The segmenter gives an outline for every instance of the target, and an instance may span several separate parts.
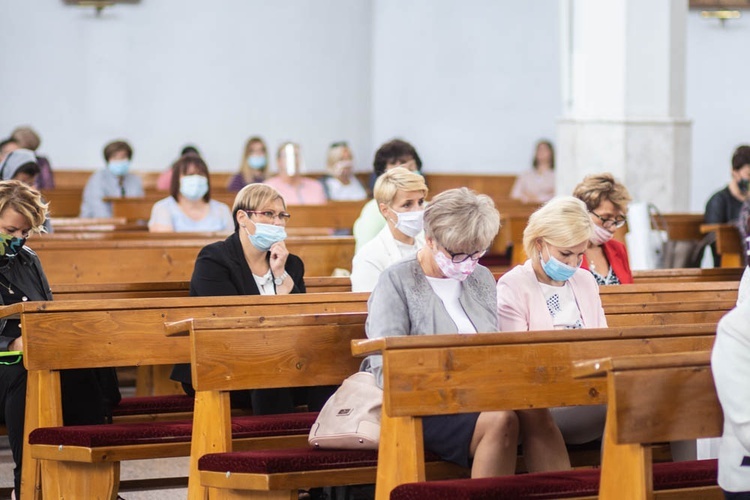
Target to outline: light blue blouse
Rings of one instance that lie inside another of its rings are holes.
[[[187,216],[180,208],[177,202],[173,197],[170,196],[155,203],[152,209],[151,216],[148,224],[150,228],[153,224],[170,225],[175,232],[230,232],[234,230],[234,225],[230,209],[226,204],[213,200],[209,200],[209,210],[206,216],[200,220],[195,220]]]

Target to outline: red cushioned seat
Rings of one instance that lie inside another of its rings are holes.
[[[600,481],[600,470],[590,469],[579,470],[554,473],[535,473],[495,478],[425,482],[400,485],[391,492],[391,500],[419,500],[427,498],[438,500],[442,499],[459,500],[493,500],[498,498],[509,499],[533,499],[537,500],[597,495]],[[654,464],[654,490],[661,490],[716,485],[717,475],[717,460],[712,460]]]
[[[131,397],[123,398],[117,406],[113,410],[113,416],[139,415],[144,414],[165,413],[192,412],[194,405],[194,398],[186,395],[171,395],[167,396],[157,396]]]
[[[183,442],[190,441],[192,432],[192,421],[181,420],[172,422],[156,422],[55,427],[34,429],[29,436],[29,444],[37,444],[94,447],[157,443]],[[278,415],[248,416],[232,418],[232,434],[234,439],[291,435],[308,433],[318,414],[314,412]]]
[[[352,467],[377,466],[377,450],[324,450],[309,448],[286,449],[207,454],[200,458],[198,466],[199,470],[204,471],[243,473],[263,473],[296,472],[311,470],[328,470]]]

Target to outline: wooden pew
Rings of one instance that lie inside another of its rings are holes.
[[[143,238],[121,235],[114,237],[101,233],[90,233],[85,240],[38,237],[31,239],[28,244],[39,256],[50,283],[112,283],[146,281],[189,281],[198,252],[207,244],[217,241],[222,237],[206,238],[186,238],[152,236]],[[354,238],[347,236],[288,237],[286,243],[289,250],[300,257],[305,264],[307,274],[313,276],[328,276],[337,268],[350,269],[354,251]]]
[[[186,351],[157,345],[163,322],[189,317],[228,316],[306,312],[365,311],[368,294],[315,294],[273,297],[233,297],[154,299],[119,299],[95,301],[58,301],[46,303],[21,303],[4,308],[3,315],[20,314],[24,332],[32,331],[48,343],[61,339],[75,338],[78,345],[97,346],[93,358],[85,357],[89,366],[124,366],[158,364],[171,364],[186,361]],[[53,396],[47,394],[51,389],[41,387],[34,371],[29,373],[29,386],[37,388],[30,391],[26,428],[29,432],[38,427],[59,425],[59,414],[48,410],[56,404]],[[184,441],[170,446],[161,445],[156,448],[175,455],[187,452]],[[152,456],[144,449],[126,456],[147,458]],[[25,338],[27,357],[33,353],[34,341]],[[25,485],[34,483],[33,478],[26,478]],[[95,336],[97,340],[84,340],[87,335]],[[30,464],[24,469],[31,472],[34,466]]]
[[[442,174],[424,173],[425,181],[429,189],[429,195],[432,197],[439,193],[449,189],[461,187],[467,187],[474,190],[479,193],[486,194],[495,200],[510,200],[510,194],[517,175],[459,174]]]
[[[704,224],[700,226],[701,233],[715,233],[716,237],[716,251],[721,257],[721,267],[724,268],[728,267],[733,268],[745,266],[746,262],[747,249],[745,244],[741,240],[739,230],[735,224]]]
[[[60,186],[53,189],[41,191],[42,196],[49,204],[50,217],[55,218],[59,217],[64,218],[68,217],[73,218],[79,216],[82,200],[82,188],[68,188]],[[55,177],[57,181],[57,172],[55,172]]]
[[[723,428],[723,414],[715,389],[710,364],[710,351],[610,358],[576,363],[573,372],[575,377],[606,379],[608,396],[607,421],[603,443],[602,468],[599,498],[604,500],[626,498],[635,500],[653,498],[652,443],[720,436]],[[692,493],[695,498],[723,498],[720,489],[715,485]],[[687,498],[687,490],[681,498]]]
[[[185,297],[189,296],[190,281],[166,281],[162,282],[105,283],[82,283],[62,284],[52,283],[51,287],[55,300],[97,300],[123,298],[180,297]],[[313,276],[304,278],[308,293],[351,292],[351,283],[348,277],[317,277]]]
[[[661,282],[685,283],[727,281],[735,281],[739,282],[745,269],[744,267],[729,267],[725,268],[713,268],[701,269],[685,268],[646,270],[633,270],[634,284],[643,284]]]
[[[330,228],[334,230],[346,230],[351,231],[355,220],[358,218],[365,203],[364,200],[350,202],[346,201],[330,202],[323,205],[290,205],[286,208],[292,216],[288,223],[288,227],[305,227]],[[108,199],[113,204],[113,216],[122,217],[129,221],[149,221],[152,207],[156,202],[165,197],[164,193],[156,193],[152,196],[137,198],[116,198]],[[215,199],[229,205],[230,209],[233,205],[236,193],[226,192],[218,194],[211,193]]]
[[[59,369],[69,368],[73,365],[89,367],[110,366],[170,365],[190,361],[187,338],[165,339],[163,322],[194,318],[340,312],[365,312],[368,294],[359,293],[325,294],[301,294],[281,296],[163,298],[147,299],[120,299],[83,301],[23,302],[2,308],[2,317],[20,315],[24,338],[24,361],[28,370],[25,436],[28,444],[28,434],[40,427],[62,426],[59,388]],[[183,427],[181,437],[175,441],[156,443],[152,445],[133,445],[123,454],[97,449],[77,450],[78,456],[89,462],[176,456],[188,456],[190,432]],[[24,452],[23,476],[24,498],[31,498],[38,486],[35,463],[28,445]],[[73,349],[76,355],[61,355],[62,349]],[[46,498],[58,498],[54,494]]]
[[[376,496],[378,500],[387,500],[392,489],[399,484],[425,480],[421,416],[467,412],[603,404],[607,402],[607,388],[602,380],[579,380],[572,377],[572,364],[576,360],[598,358],[597,353],[608,354],[615,352],[625,355],[704,350],[712,346],[716,324],[705,324],[556,331],[466,335],[443,335],[416,337],[394,337],[352,342],[352,352],[356,355],[383,354],[384,396]]]

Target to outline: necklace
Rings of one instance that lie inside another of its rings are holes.
[[[8,285],[3,284],[5,283],[0,282],[0,285],[4,287],[4,288],[8,290],[9,294],[15,294],[14,290],[12,288],[12,284],[11,286],[10,281]]]

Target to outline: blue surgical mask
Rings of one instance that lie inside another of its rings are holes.
[[[560,261],[550,254],[548,247],[547,249],[549,258],[545,263],[541,253],[539,257],[543,269],[546,275],[551,279],[555,281],[565,282],[573,276],[580,266],[574,267],[568,265]]]
[[[123,176],[127,174],[130,166],[130,161],[126,159],[127,160],[112,160],[108,162],[108,168],[114,175],[119,176]]]
[[[247,158],[247,163],[251,168],[256,170],[260,170],[266,167],[267,161],[265,156],[256,155],[252,155]]]
[[[193,175],[187,175],[180,178],[180,194],[190,200],[198,200],[204,197],[208,190],[208,179],[202,175],[197,174]]]
[[[284,227],[271,224],[257,223],[250,221],[255,227],[255,234],[248,234],[248,238],[253,246],[262,251],[268,251],[274,243],[284,240],[287,236]]]

